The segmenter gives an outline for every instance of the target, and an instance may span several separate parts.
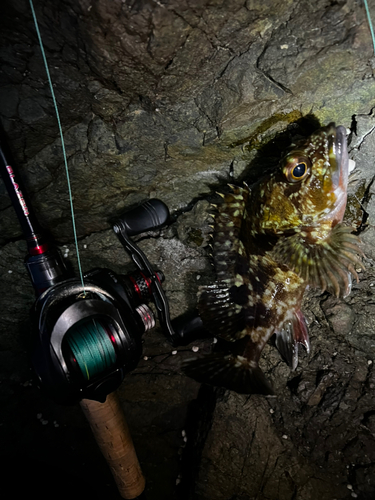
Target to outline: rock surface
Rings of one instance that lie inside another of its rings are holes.
[[[120,395],[146,478],[148,499],[247,500],[326,500],[372,499],[375,495],[375,412],[373,363],[375,359],[374,249],[375,245],[374,217],[375,91],[373,47],[363,5],[355,1],[167,0],[96,0],[40,0],[35,5],[61,117],[73,193],[81,259],[84,271],[100,265],[124,273],[134,268],[111,229],[109,219],[148,198],[157,197],[167,203],[173,215],[169,227],[142,236],[139,243],[153,265],[165,273],[165,286],[173,318],[195,306],[198,284],[210,281],[212,274],[206,251],[210,222],[206,212],[213,192],[230,180],[253,180],[276,161],[293,136],[333,120],[351,129],[350,155],[357,165],[351,176],[346,219],[360,233],[366,258],[359,282],[346,299],[339,300],[310,289],[303,307],[309,322],[312,350],[309,357],[301,353],[299,367],[292,374],[271,345],[266,348],[261,363],[276,388],[276,398],[246,397],[201,386],[182,375],[179,367],[193,345],[174,349],[158,329],[145,336],[143,357],[136,370],[125,378]],[[4,186],[0,181],[0,263],[1,289],[0,344],[1,458],[7,465],[3,475],[13,484],[14,496],[38,492],[40,498],[65,497],[118,498],[112,479],[78,408],[58,406],[43,397],[33,384],[27,357],[29,312],[34,295],[22,262],[27,248]],[[0,7],[0,117],[28,193],[40,221],[51,232],[67,259],[77,271],[63,158],[54,109],[28,1],[4,0]],[[209,353],[212,339],[194,345]],[[368,2],[374,18],[375,4]]]

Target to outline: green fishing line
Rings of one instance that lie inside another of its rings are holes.
[[[79,272],[84,294],[85,296],[85,291],[83,275],[81,267],[80,257],[79,253],[75,222],[72,193],[71,189],[70,178],[64,141],[62,128],[59,113],[48,66],[47,61],[37,20],[32,0],[29,0],[32,13],[37,34],[48,80],[52,97],[53,102],[55,109],[61,141],[65,167],[68,188],[71,212],[74,237],[78,264]]]
[[[66,335],[66,339],[71,350],[85,379],[89,380],[96,375],[101,373],[113,365],[116,360],[116,353],[107,331],[98,320],[90,319],[89,321],[76,325],[70,329]]]
[[[372,39],[374,48],[374,54],[375,52],[375,37],[373,28],[373,24],[371,18],[367,0],[364,0],[364,3],[368,20],[369,25]]]

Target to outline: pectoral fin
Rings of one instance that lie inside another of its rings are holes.
[[[327,290],[338,297],[350,294],[351,282],[350,272],[358,281],[358,277],[355,267],[364,267],[358,256],[364,255],[359,245],[360,241],[356,235],[352,234],[353,228],[338,223],[326,238],[315,238],[313,230],[307,230],[282,239],[281,238],[275,249],[275,253],[278,260],[285,264],[309,284],[320,287],[323,291]]]

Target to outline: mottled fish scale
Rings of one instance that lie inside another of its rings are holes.
[[[233,188],[233,193],[226,194],[219,208],[219,212],[215,219],[215,229],[213,243],[213,258],[218,281],[212,285],[200,288],[200,297],[198,307],[201,314],[210,325],[210,329],[217,336],[226,340],[235,341],[247,335],[260,346],[260,351],[273,333],[274,329],[281,326],[287,314],[288,308],[295,306],[302,296],[305,285],[297,291],[298,301],[291,284],[297,281],[300,285],[304,282],[287,269],[283,272],[275,261],[267,254],[262,255],[248,254],[240,238],[245,222],[245,204],[249,202],[250,193],[247,189]],[[247,238],[247,247],[252,247]],[[277,308],[274,307],[274,301],[278,302]]]

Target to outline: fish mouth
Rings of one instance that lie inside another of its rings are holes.
[[[335,195],[335,201],[333,209],[329,215],[329,219],[333,221],[334,225],[342,221],[345,210],[347,198],[347,192],[349,165],[349,161],[347,145],[346,129],[342,126],[335,127],[333,123],[327,127],[328,131],[328,139],[329,159],[331,174],[332,188]]]
[[[347,146],[346,130],[343,126],[333,127],[333,133],[329,140],[329,149],[330,161],[332,172],[332,181],[335,188],[341,186],[346,192],[348,180],[349,160]]]

